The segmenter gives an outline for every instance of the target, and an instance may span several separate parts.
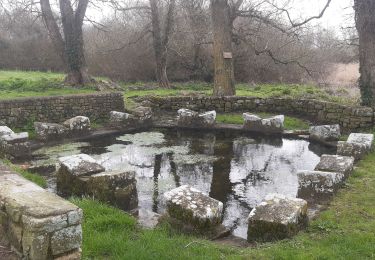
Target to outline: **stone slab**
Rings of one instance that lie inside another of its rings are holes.
[[[368,155],[368,150],[366,145],[362,143],[356,143],[354,142],[352,143],[340,141],[337,145],[337,154],[340,155],[344,156],[348,156],[355,157],[353,158],[357,161],[363,159],[363,158],[367,153]]]
[[[308,221],[307,212],[307,202],[302,199],[288,197],[280,194],[271,194],[266,196],[265,200],[253,209],[249,215],[248,224],[248,241],[250,242],[259,241],[264,242],[282,239],[291,237],[297,234],[299,230],[300,230],[307,226]]]
[[[66,170],[68,173],[74,176],[87,176],[102,172],[106,169],[105,168],[96,162],[97,161],[88,155],[84,154],[77,154],[79,155],[75,155],[63,157],[59,158],[60,165],[64,168],[62,169],[60,168],[59,172],[64,171]]]
[[[338,189],[342,186],[343,181],[345,177],[342,173],[331,172],[313,171],[300,171],[297,173],[299,186],[298,193],[297,197],[310,201],[325,201],[331,199],[332,195],[336,193]]]
[[[352,173],[354,165],[354,157],[343,156],[339,155],[326,155],[326,154],[321,156],[320,161],[316,167],[315,168],[316,171],[335,172],[342,173],[347,177]]]
[[[187,185],[184,185],[163,194],[165,199],[168,213],[171,217],[181,221],[192,225],[199,230],[211,229],[220,224],[222,220],[223,210],[223,203],[212,198],[204,194],[200,191]]]
[[[374,135],[372,134],[355,133],[351,133],[348,138],[347,141],[349,143],[361,143],[365,145],[368,151],[372,150],[374,138]]]
[[[309,131],[310,133],[310,139],[313,140],[323,142],[338,141],[341,136],[340,127],[338,124],[336,125],[328,125],[314,126],[310,127]]]

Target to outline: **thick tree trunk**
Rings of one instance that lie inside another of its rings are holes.
[[[161,88],[170,88],[170,84],[167,75],[167,62],[168,50],[169,38],[171,33],[174,15],[175,9],[175,0],[170,0],[168,10],[164,24],[164,30],[161,29],[160,18],[158,4],[158,0],[150,0],[151,16],[152,27],[153,39],[153,44],[155,56],[156,68],[156,77]]]
[[[214,42],[213,46],[214,56],[214,87],[213,96],[230,96],[235,95],[234,77],[234,73],[232,51],[232,36],[231,27],[230,8],[228,4],[228,0],[211,0],[211,6],[213,29]]]
[[[83,21],[87,8],[89,0],[80,0],[78,1],[76,10],[74,11],[70,0],[59,0],[63,35],[61,33],[51,8],[50,1],[48,0],[40,0],[42,15],[52,41],[57,51],[64,63],[67,69],[67,76],[64,83],[75,86],[81,86],[93,81],[88,72],[85,59],[84,52],[83,33],[82,31]]]
[[[358,31],[359,39],[359,48],[360,70],[360,78],[359,83],[361,94],[362,104],[368,106],[375,106],[375,16],[374,12],[375,8],[375,0],[355,0],[354,6],[356,18],[356,26]]]

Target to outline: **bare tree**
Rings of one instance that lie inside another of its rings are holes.
[[[213,32],[213,43],[214,66],[214,85],[213,96],[230,96],[235,95],[234,73],[232,47],[232,24],[233,20],[231,18],[230,7],[227,0],[211,0],[211,8]]]
[[[61,17],[62,30],[61,31],[51,7],[50,0],[40,0],[40,5],[43,19],[47,28],[52,41],[56,50],[67,67],[67,75],[65,82],[70,85],[75,85],[77,86],[86,84],[92,82],[92,78],[89,76],[84,53],[83,32],[82,27],[89,0],[80,0],[75,2],[75,9],[70,0],[59,0],[59,6]]]
[[[375,104],[375,16],[374,12],[375,8],[375,1],[371,0],[355,0],[354,4],[356,27],[358,32],[359,40],[359,49],[360,71],[360,77],[359,84],[361,92],[362,103],[363,105],[374,106]]]
[[[160,21],[160,13],[158,4],[159,0],[149,0],[150,2],[151,11],[152,31],[154,52],[155,56],[156,68],[156,75],[160,88],[169,88],[170,85],[167,74],[167,63],[169,40],[173,25],[173,20],[175,13],[176,0],[170,0],[167,8],[167,12],[165,18],[164,26],[162,29],[162,25]]]

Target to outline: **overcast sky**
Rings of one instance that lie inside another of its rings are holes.
[[[352,4],[353,0],[332,0],[331,4],[324,14],[323,18],[314,21],[313,24],[318,24],[326,28],[334,28],[338,33],[341,27],[349,26],[353,24],[353,11]],[[289,0],[293,2],[290,12],[295,19],[300,18],[300,20],[304,20],[308,17],[318,15],[324,7],[328,0]],[[90,18],[100,17],[109,13],[111,9],[102,5],[103,8],[90,8],[87,13]],[[279,0],[280,6],[288,0]]]
[[[353,17],[352,0],[332,0],[330,5],[323,17],[323,18],[316,22],[325,27],[333,27],[339,30],[340,27],[346,26],[353,22]],[[307,17],[319,14],[319,13],[327,2],[327,0],[294,0],[294,5],[293,12],[296,18],[300,15],[303,15]]]

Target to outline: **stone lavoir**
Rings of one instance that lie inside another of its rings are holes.
[[[0,182],[0,233],[4,234],[14,250],[22,257],[28,259],[79,259],[81,255],[82,230],[81,225],[83,212],[78,208],[67,201],[31,183],[1,165]],[[338,155],[327,154],[319,155],[320,161],[313,170],[301,170],[296,173],[298,180],[298,198],[280,193],[272,193],[262,194],[262,200],[253,206],[247,220],[247,240],[251,243],[277,240],[292,237],[308,225],[307,207],[318,198],[324,200],[333,196],[353,171],[354,163],[359,160],[372,149],[373,134],[352,133],[346,142],[337,142],[341,135],[340,125],[325,125],[310,128],[310,139],[314,141],[339,143]],[[136,172],[131,170],[107,169],[109,158],[99,161],[84,153],[60,157],[57,174],[57,191],[65,196],[90,196],[128,211],[139,207]],[[221,200],[182,182],[180,178],[175,178],[178,185],[164,194],[166,209],[161,221],[169,221],[171,225],[177,222],[185,228],[180,231],[196,230],[198,234],[210,234],[209,239],[218,235],[228,235],[228,230],[223,224],[226,205]],[[211,108],[203,97],[197,101],[193,99],[175,98],[180,101],[187,102],[184,107],[193,108],[202,113],[187,109],[179,109],[175,121],[175,126],[180,129],[192,126],[200,131],[216,129],[216,111],[205,112],[205,108]],[[97,111],[95,116],[102,116],[110,121],[113,128],[128,131],[129,121],[143,126],[152,127],[152,109],[141,106],[130,114],[124,113],[123,104],[105,107],[106,116]],[[53,119],[49,122],[65,122],[60,125],[53,123],[36,123],[35,127],[40,129],[42,139],[46,141],[66,132],[78,132],[83,135],[90,133],[90,118],[75,114],[73,119],[62,117]],[[221,99],[209,98],[216,109],[226,111],[245,111],[280,109],[276,105],[280,100],[228,98]],[[255,115],[244,113],[244,126],[233,126],[233,130],[241,128],[244,132],[266,132],[283,134],[283,116],[263,119]],[[348,127],[363,127],[365,123],[372,123],[373,112],[366,108],[346,108],[344,115],[349,115],[350,121],[339,121],[344,118],[337,119],[341,125],[346,122]],[[130,135],[125,138],[118,138],[122,141],[112,146],[113,151],[108,155],[116,155],[120,146],[126,151],[127,145],[138,142],[140,147],[133,145],[133,149],[143,148],[143,157],[156,152],[148,142],[153,140],[134,138]],[[166,150],[165,154],[176,161],[184,157],[192,158],[187,148],[175,146],[160,147],[165,141],[161,133],[155,147],[159,150]],[[330,103],[324,103],[322,112],[316,116],[328,118],[326,113],[342,113],[340,109],[332,108]],[[0,130],[5,141],[12,143],[8,136],[19,137],[11,129],[4,126]],[[156,109],[180,106],[178,102],[172,106],[167,100]],[[313,111],[302,107],[312,105],[307,103],[298,108],[307,113]],[[317,110],[321,109],[319,104],[312,104]],[[103,103],[107,102],[105,97],[112,94],[104,94]],[[214,165],[217,158],[213,156],[212,160]],[[113,94],[115,99],[122,95]],[[172,157],[170,151],[177,151]],[[211,147],[205,147],[205,151],[209,151]],[[144,169],[147,164],[141,164]],[[256,124],[255,131],[252,124]]]

